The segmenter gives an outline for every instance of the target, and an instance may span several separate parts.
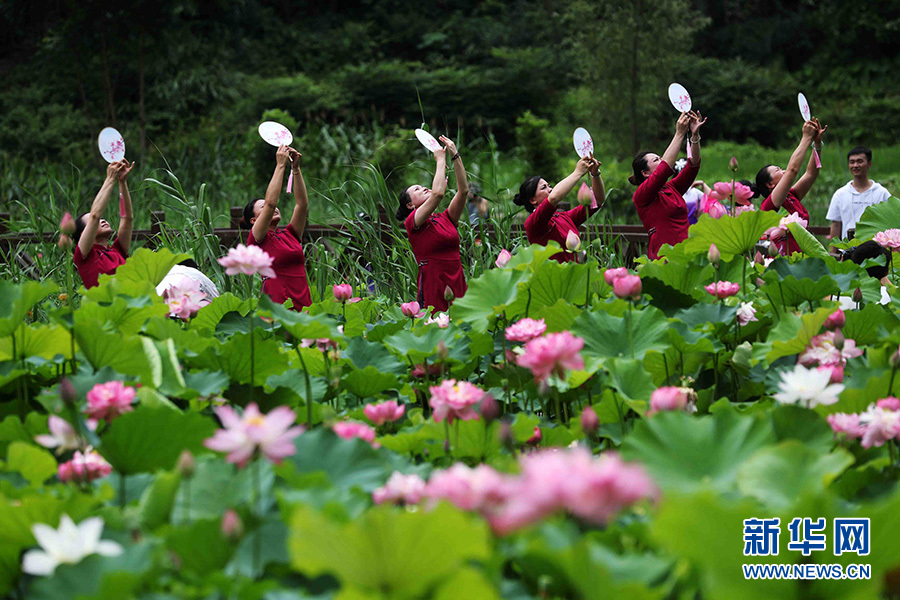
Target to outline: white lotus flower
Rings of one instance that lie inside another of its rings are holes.
[[[750,321],[759,321],[755,316],[756,310],[753,306],[753,301],[749,302],[741,302],[741,303],[737,310],[737,319],[740,326],[746,326]]]
[[[89,555],[98,554],[105,556],[119,556],[124,550],[117,542],[99,540],[105,523],[101,517],[88,518],[76,526],[68,515],[62,514],[58,531],[47,524],[37,523],[32,526],[32,531],[42,550],[29,550],[23,555],[22,566],[23,572],[33,575],[51,575],[60,564],[76,564]]]
[[[818,405],[828,405],[835,404],[838,400],[838,396],[846,387],[842,384],[830,384],[831,375],[830,370],[821,371],[816,369],[810,369],[798,364],[793,370],[784,372],[779,387],[779,392],[772,395],[776,400],[785,404],[800,404],[808,408],[812,408]]]
[[[61,454],[67,451],[83,449],[87,444],[85,439],[77,435],[74,429],[67,421],[56,415],[49,415],[48,422],[49,434],[35,436],[35,441],[42,446],[49,448],[56,448],[56,453]],[[88,428],[92,431],[96,430],[97,421],[88,418],[87,423]]]

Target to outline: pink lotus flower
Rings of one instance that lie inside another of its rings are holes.
[[[718,281],[718,282],[704,286],[706,291],[717,298],[722,299],[736,295],[740,291],[740,286],[739,284],[726,281]]]
[[[547,328],[544,319],[537,320],[529,318],[523,318],[506,328],[505,336],[508,341],[519,342],[527,342],[544,334]]]
[[[732,200],[732,195],[734,196],[733,201],[738,204],[746,204],[748,200],[752,197],[753,193],[750,187],[738,182],[730,181],[732,182],[718,182],[714,184],[713,191],[709,195],[717,201]]]
[[[426,487],[426,496],[433,500],[443,499],[463,510],[488,510],[499,505],[506,500],[509,492],[509,480],[492,468],[486,465],[481,465],[471,468],[462,463],[456,463],[448,469],[435,472],[431,477]]]
[[[333,286],[333,294],[336,301],[341,302],[346,302],[352,299],[352,286],[348,284],[338,284]]]
[[[329,338],[310,339],[304,338],[301,340],[300,347],[307,348],[311,347],[315,345],[321,352],[338,349],[339,345],[336,341]]]
[[[457,381],[453,379],[447,379],[437,386],[431,386],[429,390],[431,394],[430,405],[433,410],[433,416],[436,423],[447,419],[451,425],[455,419],[466,420],[475,420],[480,417],[474,407],[480,403],[484,396],[484,391],[477,386],[466,381]]]
[[[629,274],[628,270],[624,266],[619,268],[607,269],[604,273],[604,279],[608,285],[613,286],[616,279],[622,277],[628,276]]]
[[[803,228],[807,228],[808,222],[807,220],[801,218],[798,213],[795,212],[781,219],[778,226],[769,230],[769,235],[770,239],[775,240],[780,239],[788,233],[788,225],[791,223],[799,223]]]
[[[757,311],[753,306],[752,300],[751,302],[742,302],[738,308],[736,315],[739,326],[746,326],[750,322],[759,320],[755,316]]]
[[[427,319],[425,322],[426,325],[433,324],[437,324],[439,328],[448,328],[450,324],[450,318],[448,314],[443,312],[438,314]]]
[[[828,331],[843,328],[846,322],[846,318],[845,314],[841,309],[837,309],[835,312],[829,315],[824,324],[824,328]]]
[[[892,228],[877,233],[874,237],[874,241],[884,248],[887,248],[893,251],[900,251],[900,229],[896,228]]]
[[[373,491],[373,502],[376,504],[388,503],[410,505],[414,505],[419,503],[425,495],[426,491],[426,483],[418,475],[414,474],[405,475],[400,472],[394,471],[384,486]]]
[[[863,434],[863,429],[859,423],[859,414],[836,413],[827,416],[827,420],[835,434],[843,433],[849,438],[861,438]]]
[[[900,411],[900,399],[893,397],[888,397],[880,399],[876,402],[876,407],[884,408],[885,410]]]
[[[627,299],[635,299],[639,297],[642,290],[642,283],[639,275],[625,275],[616,278],[613,282],[613,292],[618,298]]]
[[[243,468],[258,450],[274,463],[279,463],[283,458],[293,455],[296,451],[293,440],[304,431],[303,427],[291,427],[296,419],[295,413],[286,406],[279,406],[263,416],[255,403],[250,403],[240,416],[230,406],[221,406],[214,409],[225,428],[216,431],[214,436],[205,440],[204,445],[211,450],[228,453],[225,460]]]
[[[588,206],[595,202],[594,194],[591,188],[586,183],[582,182],[580,187],[577,193],[577,201],[582,205]]]
[[[193,303],[188,296],[180,295],[181,296],[169,295],[166,299],[166,303],[169,310],[169,316],[179,318],[185,321],[189,320],[193,316],[199,311],[201,305]]]
[[[579,353],[584,345],[584,339],[574,336],[568,330],[563,332],[549,334],[543,337],[533,339],[525,345],[523,354],[517,357],[517,365],[530,369],[538,383],[545,381],[551,374],[564,379],[567,370],[584,368],[584,362]]]
[[[48,418],[49,435],[38,435],[34,438],[37,443],[46,448],[56,448],[56,453],[61,454],[67,451],[80,449],[88,445],[85,439],[77,435],[73,427],[65,420],[55,415],[50,415]],[[92,419],[87,419],[87,425],[92,431],[96,429],[97,421]]]
[[[830,373],[829,383],[842,383],[844,379],[844,368],[842,364],[838,363],[839,364],[825,365],[821,365],[817,367],[817,370],[822,371],[826,371]]]
[[[734,210],[734,216],[736,217],[745,212],[753,212],[757,210],[753,204],[747,204],[745,205],[737,205]]]
[[[812,338],[807,347],[798,357],[798,361],[801,365],[808,366],[835,365],[845,365],[848,359],[863,355],[863,350],[856,347],[854,339],[845,339],[842,348],[838,349],[835,344],[836,331],[829,331]]]
[[[163,292],[162,296],[168,307],[170,316],[188,320],[202,307],[207,305],[211,302],[206,298],[206,294],[200,290],[199,282],[183,275],[177,283],[168,286]]]
[[[724,205],[715,198],[714,193],[712,193],[703,197],[700,202],[700,212],[708,214],[712,218],[719,219],[727,214],[727,210]]]
[[[257,273],[264,277],[275,278],[276,274],[272,268],[273,258],[256,245],[247,246],[240,244],[235,248],[230,249],[227,256],[218,259],[219,264],[226,268],[226,275],[236,275],[242,273],[246,275],[253,275]]]
[[[415,302],[401,303],[401,312],[406,316],[410,318],[418,318],[424,315],[425,311],[420,309],[420,306],[418,302],[414,301]]]
[[[383,402],[376,404],[367,404],[364,408],[364,414],[375,426],[379,426],[387,422],[394,422],[402,418],[405,412],[405,407],[393,400]]]
[[[683,411],[691,413],[696,411],[696,402],[697,396],[695,391],[691,388],[683,387],[666,386],[659,388],[652,393],[650,401],[650,408],[645,415],[649,417],[661,411]]]
[[[426,377],[426,372],[424,364],[417,364],[410,370],[410,378],[419,379]],[[439,363],[433,363],[428,365],[427,373],[429,377],[434,377],[441,374],[442,368]]]
[[[62,233],[68,236],[72,236],[75,232],[76,228],[76,224],[74,219],[71,213],[67,211],[62,218],[59,225],[59,228]]]
[[[90,447],[87,447],[83,454],[81,451],[75,451],[72,459],[59,465],[58,470],[58,478],[63,482],[71,482],[86,483],[102,477],[108,476],[112,471],[112,466]]]
[[[870,405],[866,412],[859,415],[859,423],[863,429],[862,444],[863,448],[880,447],[889,440],[896,438],[900,433],[900,412],[883,408],[876,405]]]
[[[577,252],[581,250],[582,244],[579,235],[574,231],[571,230],[567,233],[565,245],[567,250],[571,252]]]
[[[506,267],[509,263],[512,257],[511,253],[507,249],[502,249],[497,259],[496,258],[495,264],[498,268],[502,268]]]
[[[134,388],[126,386],[121,381],[111,381],[101,384],[96,384],[87,394],[87,414],[90,418],[98,420],[103,419],[109,422],[120,415],[133,410],[131,404],[135,397],[136,393]]]
[[[359,438],[375,446],[376,431],[371,427],[364,423],[349,421],[341,421],[333,424],[332,428],[335,434],[343,439],[348,440],[355,438]]]

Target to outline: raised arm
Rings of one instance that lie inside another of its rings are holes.
[[[668,164],[670,168],[674,168],[674,164],[678,154],[683,144],[685,136],[688,131],[692,118],[689,113],[682,113],[679,117],[676,123],[676,132],[672,140],[660,159]]]
[[[108,165],[106,178],[92,204],[90,212],[86,217],[87,221],[78,243],[78,251],[81,252],[82,257],[87,257],[91,250],[95,242],[100,221],[102,218],[109,200],[111,192],[119,171],[122,167],[121,162],[113,162]]]
[[[700,154],[701,156],[700,142],[701,138],[699,134],[700,127],[706,122],[706,118],[703,118],[701,113],[698,111],[689,113],[691,119],[689,124],[689,128],[691,136],[690,140],[691,148],[691,153],[690,164],[695,166],[700,163]]]
[[[283,145],[278,148],[276,155],[276,166],[268,186],[264,200],[264,205],[252,226],[251,232],[255,240],[259,242],[265,238],[281,192],[286,165],[289,160],[289,156],[288,146]]]
[[[606,197],[605,185],[600,170],[601,162],[594,157],[592,153],[590,156],[591,163],[589,167],[589,172],[591,176],[591,188],[596,204],[596,208],[593,206],[590,207],[593,212],[604,205]]]
[[[578,182],[589,170],[591,162],[590,158],[586,157],[579,159],[573,172],[567,177],[558,183],[551,191],[547,199],[551,205],[556,206],[562,198],[566,196],[574,187]]]
[[[780,209],[798,174],[803,159],[816,134],[817,130],[815,125],[812,121],[808,121],[803,125],[801,141],[789,160],[788,165],[781,179],[771,193],[771,200],[776,210]]]
[[[814,151],[809,158],[806,174],[805,172],[793,187],[796,196],[801,199],[807,194],[818,176],[820,169],[816,164]],[[813,117],[812,121],[816,127],[816,133],[814,139],[814,149],[821,152],[822,146],[822,136],[827,129],[827,125],[821,126],[817,119]]]
[[[308,212],[308,194],[300,167],[300,160],[303,155],[293,148],[288,148],[289,155],[293,179],[293,192],[295,200],[295,206],[290,221],[290,225],[297,235],[299,240],[302,236],[307,222]]]
[[[450,153],[450,160],[454,170],[457,184],[457,189],[456,193],[450,202],[447,210],[448,216],[454,225],[458,225],[459,219],[465,208],[468,195],[468,189],[467,175],[459,153],[455,145],[450,139],[442,135],[439,139],[446,147],[447,153]]]
[[[436,160],[436,170],[430,194],[423,204],[415,209],[414,218],[414,224],[416,228],[421,227],[432,214],[442,200],[446,191],[446,148],[442,148],[434,152],[434,156]]]
[[[119,191],[121,196],[120,211],[120,219],[117,237],[118,242],[122,249],[128,254],[132,240],[133,224],[133,207],[129,189],[127,183],[127,177],[135,165],[135,161],[129,164],[127,160],[123,159],[122,166],[117,175]]]

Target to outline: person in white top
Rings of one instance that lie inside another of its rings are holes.
[[[849,230],[853,230],[867,207],[887,200],[891,195],[884,187],[868,178],[868,174],[872,161],[872,151],[865,147],[860,146],[852,149],[848,154],[848,165],[853,179],[834,193],[827,213],[826,218],[832,222],[828,239],[836,238],[847,239]]]

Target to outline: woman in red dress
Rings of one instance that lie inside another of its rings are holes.
[[[264,199],[253,200],[245,206],[242,225],[252,227],[246,244],[257,245],[273,258],[273,268],[276,278],[263,278],[262,290],[275,302],[280,304],[291,298],[293,304],[292,309],[298,311],[312,303],[305,268],[305,259],[301,240],[306,225],[308,212],[308,200],[306,187],[299,165],[301,154],[290,146],[280,146],[276,153],[276,166]],[[281,229],[276,228],[281,218],[277,204],[283,184],[284,175],[288,164],[292,170],[295,205],[289,224]]]
[[[676,123],[676,133],[662,156],[648,151],[638,153],[633,162],[633,172],[628,181],[637,187],[632,198],[639,216],[649,236],[648,257],[657,260],[659,251],[664,244],[675,245],[687,238],[689,229],[688,210],[683,196],[690,188],[699,171],[701,155],[699,129],[705,121],[700,113],[681,113]],[[691,157],[686,166],[673,178],[675,161],[688,131],[690,131]]]
[[[435,311],[446,311],[452,299],[462,297],[467,289],[461,262],[459,248],[460,240],[457,228],[460,217],[466,206],[468,191],[467,176],[460,156],[453,142],[444,136],[439,139],[445,147],[435,151],[436,169],[431,190],[418,184],[410,186],[400,194],[396,218],[404,223],[414,254],[419,266],[418,281],[418,302],[422,307],[433,306]],[[456,176],[457,190],[445,211],[434,214],[446,191],[447,184],[445,175],[447,151],[451,156],[451,160]]]
[[[112,275],[126,261],[130,247],[133,228],[133,212],[130,194],[127,184],[127,177],[135,164],[124,159],[108,164],[106,180],[92,203],[90,212],[80,215],[76,220],[74,262],[86,288],[97,286],[100,274]],[[112,188],[117,181],[120,194],[120,218],[118,234],[111,246],[108,241],[114,232],[108,222],[102,218],[111,196]]]
[[[525,180],[513,200],[516,205],[523,206],[529,213],[524,226],[529,243],[545,245],[551,240],[559,243],[563,250],[550,258],[559,262],[567,262],[575,260],[575,254],[567,250],[566,240],[570,232],[578,233],[578,227],[600,208],[605,200],[605,187],[599,169],[601,163],[592,156],[579,159],[574,172],[551,188],[546,180],[539,176],[534,176]],[[586,173],[591,173],[591,187],[594,199],[590,207],[581,205],[568,211],[556,212],[558,202],[569,193]]]
[[[792,186],[798,174],[804,157],[810,145],[814,144],[816,150],[821,151],[822,146],[821,139],[828,125],[822,127],[814,117],[803,125],[801,141],[789,160],[786,170],[774,165],[767,165],[760,170],[756,177],[756,193],[767,198],[761,203],[761,211],[778,211],[783,206],[788,215],[795,214],[808,223],[809,213],[801,201],[811,188],[819,173],[814,154],[810,156],[806,173]],[[778,248],[781,255],[789,255],[800,250],[799,245],[789,233],[782,237],[772,240]]]

